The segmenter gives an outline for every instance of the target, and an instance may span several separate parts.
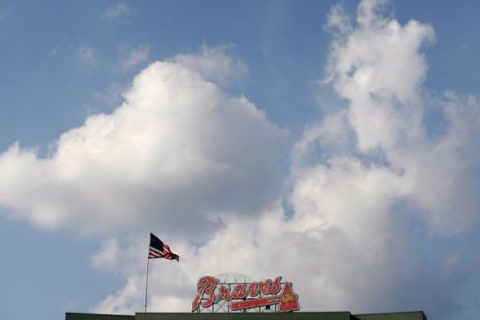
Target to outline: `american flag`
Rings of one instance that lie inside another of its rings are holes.
[[[169,246],[161,241],[159,238],[154,235],[155,234],[150,233],[150,246],[148,255],[148,259],[163,258],[170,260],[175,260],[179,261],[179,256],[171,251]]]

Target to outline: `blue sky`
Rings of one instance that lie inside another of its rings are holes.
[[[0,1],[0,62],[0,244],[3,257],[0,267],[0,309],[6,319],[63,319],[65,312],[94,312],[131,313],[142,310],[148,231],[153,231],[182,257],[179,264],[157,260],[151,262],[150,311],[189,311],[199,276],[241,272],[255,280],[280,275],[293,283],[304,311],[349,310],[356,313],[424,310],[431,319],[469,319],[480,311],[477,290],[480,280],[478,176],[479,170],[480,104],[478,100],[479,4],[475,1],[312,1],[51,1]]]

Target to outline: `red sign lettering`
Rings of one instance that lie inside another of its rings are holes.
[[[205,276],[200,278],[197,284],[197,294],[192,303],[192,312],[197,311],[200,307],[207,308],[220,301],[242,300],[231,303],[231,310],[235,311],[243,309],[279,304],[279,310],[282,312],[299,310],[298,295],[294,293],[289,281],[283,284],[283,291],[280,295],[282,288],[281,277],[278,277],[273,280],[270,279],[260,282],[229,284],[220,284],[217,278],[210,276]],[[262,295],[260,299],[251,299],[259,296]]]
[[[218,279],[208,276],[200,278],[197,284],[197,288],[198,292],[192,303],[192,312],[199,308],[202,299],[205,294],[208,298],[204,301],[203,306],[211,306],[215,301],[215,295],[214,291],[218,283]]]

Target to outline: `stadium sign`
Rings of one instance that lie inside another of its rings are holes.
[[[210,276],[204,276],[199,279],[197,285],[197,294],[192,303],[192,312],[199,312],[204,309],[210,312],[229,312],[255,310],[255,311],[264,312],[268,311],[273,312],[277,311],[280,312],[299,311],[300,307],[298,301],[298,296],[293,290],[291,282],[281,282],[282,277],[277,277],[273,280],[269,279],[263,281],[246,283],[223,283],[217,278]]]

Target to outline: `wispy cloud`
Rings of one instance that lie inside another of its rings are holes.
[[[109,6],[105,12],[104,11],[103,17],[108,20],[113,20],[130,14],[130,10],[128,6],[125,2],[119,2]]]
[[[75,54],[75,58],[78,65],[84,68],[90,68],[95,66],[97,62],[95,49],[92,45],[88,44],[84,44],[78,47],[77,48]]]
[[[9,12],[4,9],[0,8],[0,22],[7,19],[9,14],[7,13]]]
[[[248,70],[247,66],[240,60],[232,57],[226,54],[230,46],[223,46],[211,48],[204,45],[202,47],[199,55],[179,55],[174,58],[175,62],[183,65],[199,72],[207,79],[221,85],[225,84],[230,81],[240,78],[246,74]]]
[[[135,68],[149,59],[149,47],[147,45],[134,48],[128,45],[124,45],[119,47],[120,64],[122,71],[129,71]]]

